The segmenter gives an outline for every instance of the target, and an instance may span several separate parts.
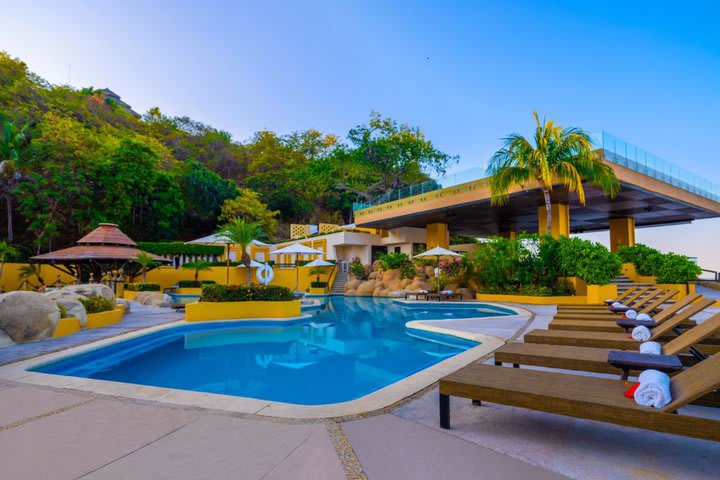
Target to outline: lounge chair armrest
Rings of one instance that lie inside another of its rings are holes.
[[[618,351],[614,350],[609,352],[608,357],[608,363],[623,370],[639,370],[652,369],[664,372],[675,372],[683,369],[683,364],[677,356],[673,355],[659,355],[645,354],[637,352],[623,351]]]

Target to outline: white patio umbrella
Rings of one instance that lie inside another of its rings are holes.
[[[297,263],[297,256],[302,254],[303,255],[321,255],[325,253],[323,251],[311,248],[304,245],[300,243],[295,243],[277,250],[270,252],[270,255],[281,255],[286,254],[295,255],[296,283],[295,292],[299,284],[299,269]]]
[[[316,259],[304,265],[304,267],[318,267],[333,266],[336,264],[327,261],[323,259]]]
[[[265,264],[258,262],[255,260],[251,259],[250,266],[252,268],[256,268],[261,266]],[[237,268],[245,268],[245,264],[241,263],[237,265]]]
[[[436,264],[439,265],[440,257],[446,256],[453,257],[462,257],[462,255],[456,252],[443,248],[438,245],[434,248],[425,252],[416,255],[412,258],[417,258],[436,257]]]

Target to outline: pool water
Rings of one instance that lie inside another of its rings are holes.
[[[490,306],[466,308],[438,305],[404,307],[385,299],[332,297],[325,300],[321,307],[307,312],[312,317],[289,324],[252,322],[184,325],[145,335],[33,368],[38,372],[255,398],[304,405],[326,404],[354,400],[473,347],[476,343],[449,336],[432,334],[406,328],[405,323],[412,320],[481,317],[513,314],[511,310]]]

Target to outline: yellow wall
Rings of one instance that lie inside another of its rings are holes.
[[[276,302],[268,301],[253,301],[251,302],[202,302],[190,303],[186,305],[186,310],[185,321],[190,322],[220,320],[244,319],[249,318],[255,319],[260,318],[291,318],[301,316],[301,305],[300,301],[280,301]]]
[[[0,281],[0,286],[6,291],[11,291],[16,290],[20,287],[21,281],[19,274],[19,269],[28,264],[24,263],[5,263]],[[64,283],[70,283],[75,281],[75,278],[49,265],[41,265],[40,268],[42,277],[46,284],[51,285],[55,283],[60,274],[60,280]],[[29,279],[36,287],[39,281],[34,277]]]
[[[564,204],[552,204],[551,208],[552,236],[558,239],[560,235],[569,236],[570,232],[569,206]],[[547,234],[547,210],[545,206],[538,207],[538,232],[541,234]]]

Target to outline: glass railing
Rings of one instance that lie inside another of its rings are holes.
[[[677,187],[720,203],[720,186],[689,171],[675,165],[647,151],[603,131],[601,134],[592,135],[593,141],[597,149],[603,150],[605,159],[611,162]],[[431,180],[388,192],[375,198],[369,203],[353,203],[354,211],[433,191],[458,185],[485,178],[485,167],[475,167],[446,175],[435,180]]]
[[[611,162],[698,195],[720,203],[720,185],[716,184],[693,173],[632,144],[603,131],[600,138],[595,140],[598,147],[603,150],[605,159]]]

